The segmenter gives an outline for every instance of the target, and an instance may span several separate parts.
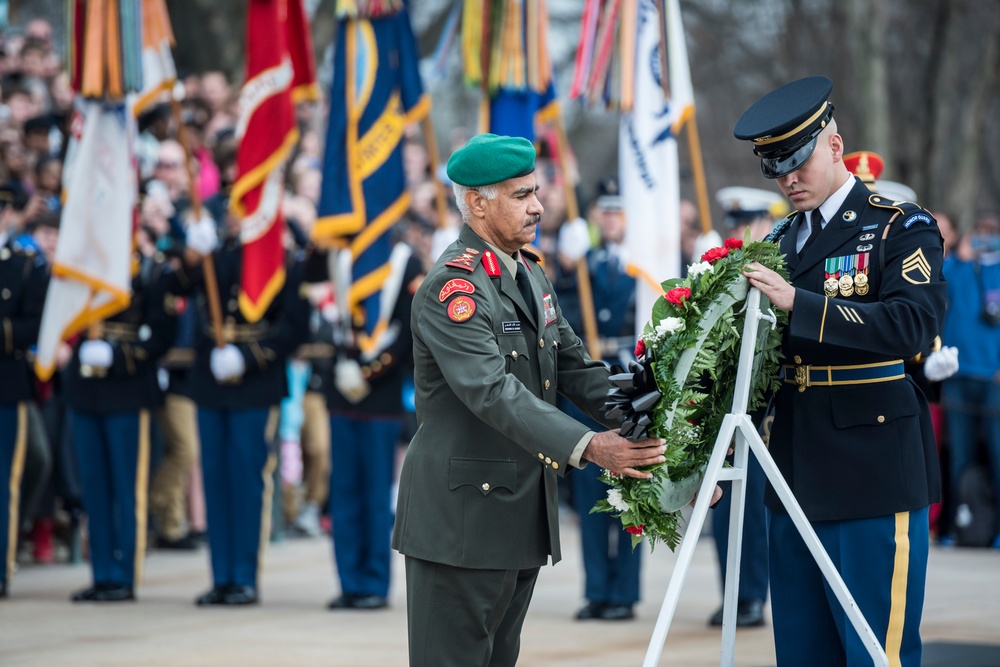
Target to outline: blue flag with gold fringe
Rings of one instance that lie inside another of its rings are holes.
[[[363,352],[375,349],[392,313],[379,313],[380,290],[390,273],[391,229],[411,205],[404,172],[402,151],[405,126],[424,118],[430,110],[430,98],[424,94],[418,68],[419,56],[406,9],[379,18],[345,17],[339,21],[333,62],[334,66],[319,215],[311,235],[318,244],[348,249],[351,259],[351,282],[346,305],[356,326],[364,331],[359,344]]]

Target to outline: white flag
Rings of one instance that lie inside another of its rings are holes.
[[[694,114],[694,99],[678,0],[667,0],[667,56],[670,99],[665,99],[661,83],[659,20],[654,0],[639,0],[637,24],[634,105],[632,112],[622,114],[619,139],[619,176],[627,225],[625,242],[630,273],[637,277],[636,310],[637,336],[649,319],[654,301],[663,293],[659,285],[663,280],[680,276],[680,206],[677,134],[685,121]]]
[[[60,343],[91,324],[106,318],[126,308],[131,297],[132,220],[136,194],[136,184],[130,142],[132,115],[126,113],[126,104],[87,101],[82,104],[83,123],[71,170],[64,182],[67,196],[61,218],[60,232],[42,318],[36,361],[36,372],[44,381],[54,372],[56,351]]]

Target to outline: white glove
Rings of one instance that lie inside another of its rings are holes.
[[[363,376],[358,361],[351,359],[344,358],[337,361],[335,372],[335,387],[351,404],[357,404],[370,393],[370,386]]]
[[[935,382],[939,382],[948,378],[955,374],[959,368],[958,356],[959,350],[955,347],[945,346],[929,355],[926,360],[924,366],[924,373],[926,378],[930,381]]]
[[[222,348],[213,348],[211,352],[210,361],[210,367],[213,375],[218,382],[224,382],[241,378],[245,371],[245,362],[242,354],[236,346],[229,344]]]
[[[79,351],[79,357],[81,365],[107,369],[113,364],[113,350],[111,345],[105,340],[86,340],[81,345]]]
[[[558,252],[571,262],[575,262],[582,258],[591,247],[591,238],[588,224],[582,217],[563,223],[559,229],[557,245]]]
[[[217,226],[214,220],[205,213],[199,220],[189,220],[186,230],[186,245],[196,252],[202,255],[207,255],[211,253],[218,244]]]

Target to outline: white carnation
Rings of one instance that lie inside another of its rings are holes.
[[[629,511],[629,507],[623,498],[619,489],[611,489],[607,491],[608,501],[611,506],[621,512]]]
[[[684,326],[684,322],[681,318],[675,317],[669,317],[661,320],[659,324],[655,328],[656,333],[661,336],[673,334],[683,330]]]
[[[706,261],[702,261],[697,263],[693,264],[688,267],[688,277],[693,278],[706,272],[711,273],[715,272],[712,264]]]

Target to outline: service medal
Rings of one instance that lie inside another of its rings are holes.
[[[824,291],[826,296],[831,298],[836,297],[838,292],[839,286],[839,282],[837,278],[831,276],[824,281]]]
[[[850,297],[854,292],[854,281],[850,274],[845,273],[839,280],[839,290],[842,297]]]
[[[869,292],[870,286],[868,282],[867,274],[859,272],[854,278],[854,285],[856,293],[860,296],[864,296]]]

